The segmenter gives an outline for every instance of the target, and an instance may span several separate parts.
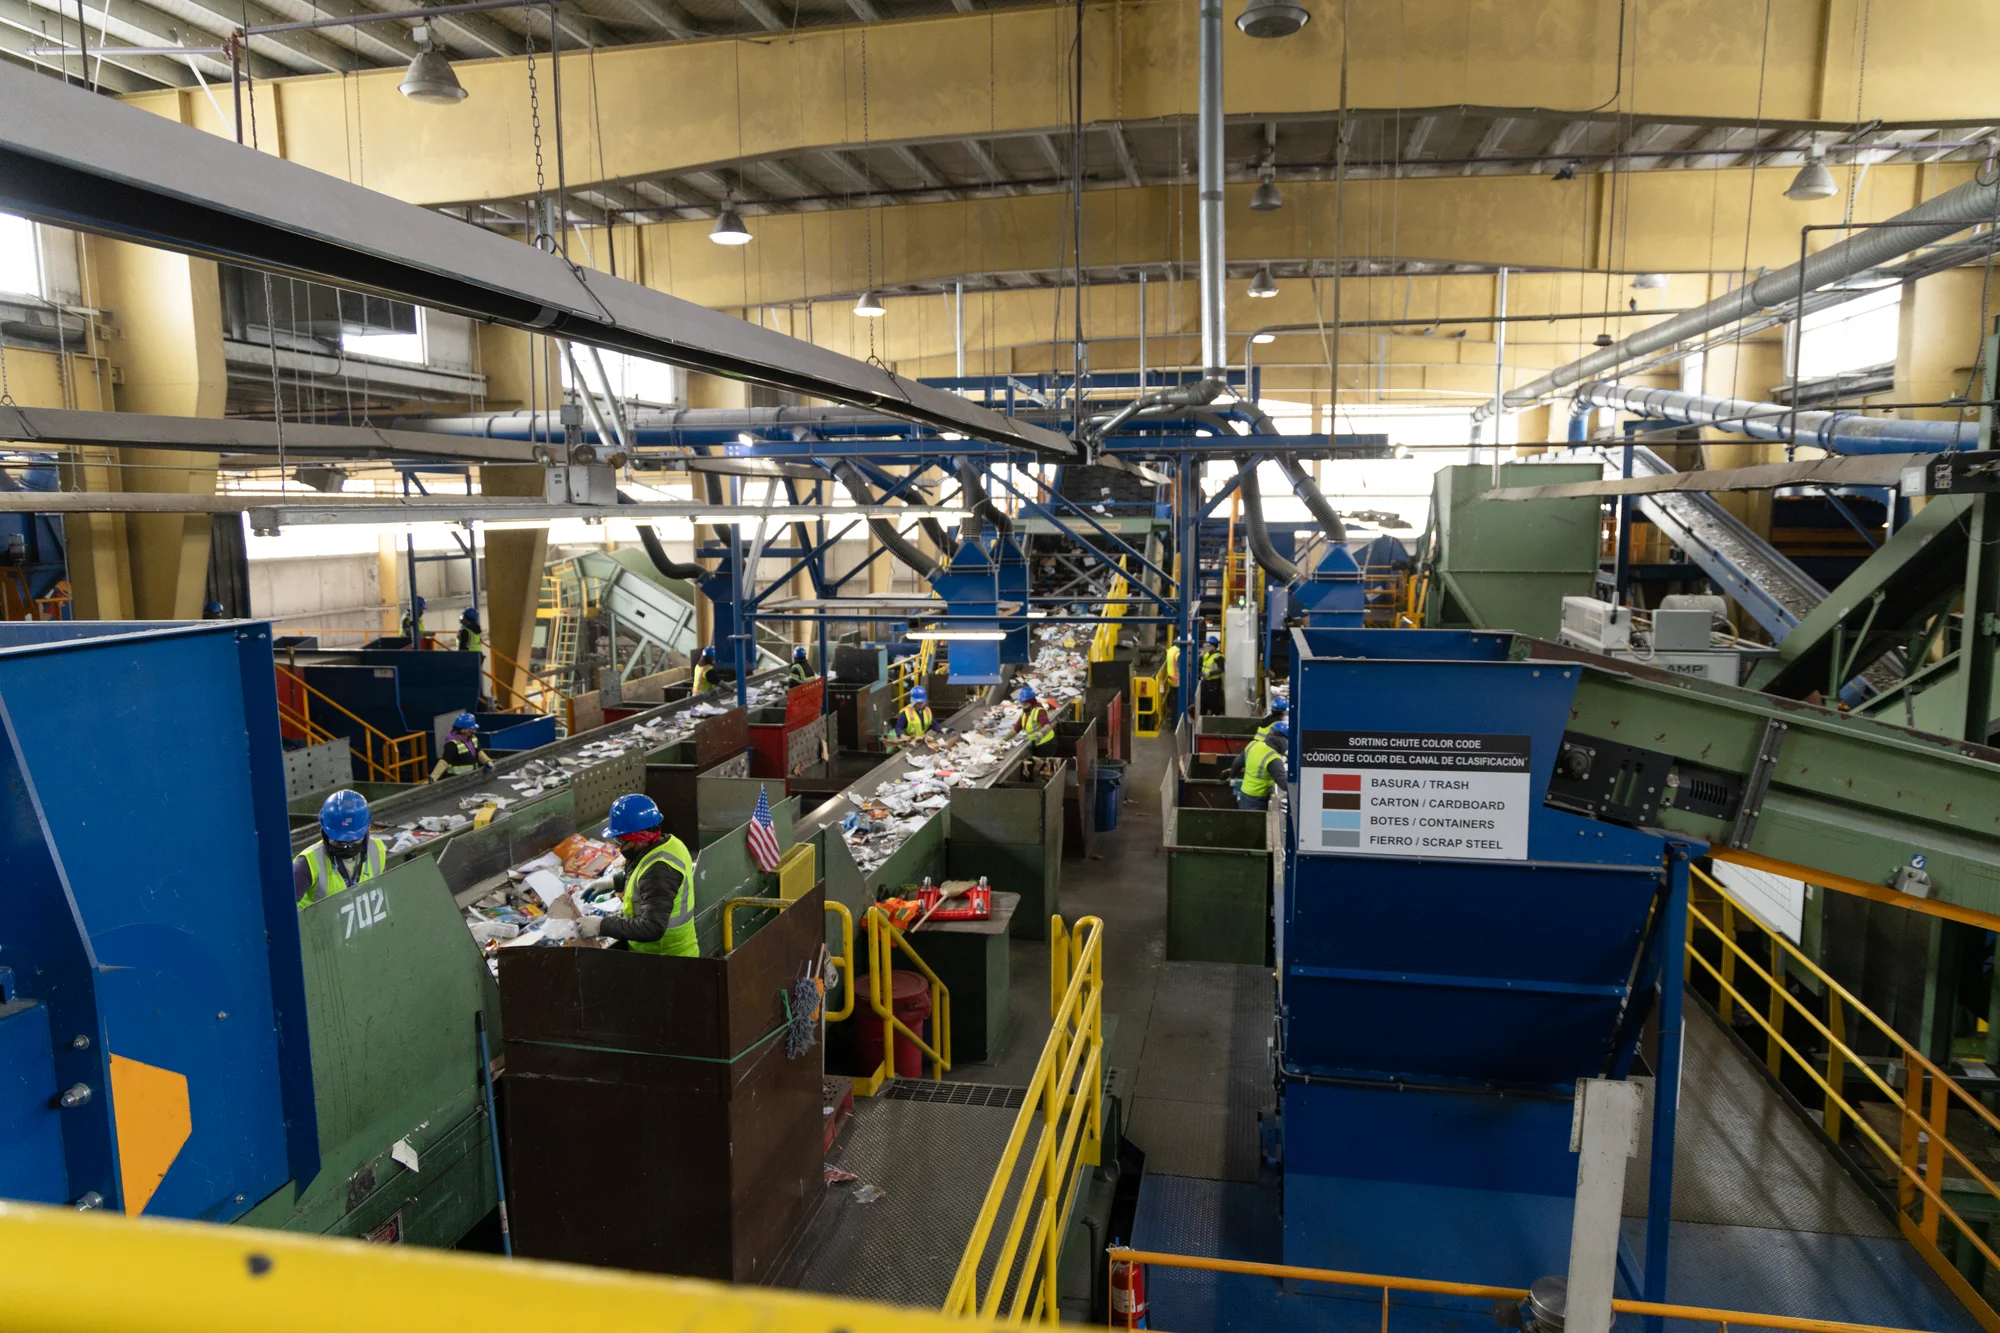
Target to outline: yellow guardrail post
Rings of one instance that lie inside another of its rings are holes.
[[[852,914],[844,904],[828,900],[824,905],[826,913],[838,916],[841,923],[842,953],[830,959],[830,965],[840,973],[843,989],[843,1002],[840,1010],[827,1012],[826,1019],[831,1022],[845,1020],[852,1015],[855,1005],[855,934]]]

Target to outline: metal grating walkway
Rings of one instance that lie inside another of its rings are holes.
[[[1134,1086],[1128,1136],[1147,1156],[1147,1173],[1253,1182],[1258,1176],[1260,1115],[1274,1106],[1268,1043],[1273,1032],[1274,978],[1269,969],[1245,965],[1169,962],[1162,965]]]

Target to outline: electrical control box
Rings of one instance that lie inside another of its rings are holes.
[[[1711,647],[1712,614],[1706,607],[1678,609],[1663,608],[1653,611],[1652,646],[1656,651],[1669,652],[1704,651]]]
[[[1631,621],[1629,608],[1587,597],[1569,596],[1563,598],[1560,637],[1565,644],[1607,654],[1625,648],[1630,645]]]

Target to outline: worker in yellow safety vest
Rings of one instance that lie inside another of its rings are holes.
[[[1288,744],[1289,723],[1281,719],[1271,726],[1268,737],[1255,739],[1240,753],[1231,770],[1232,779],[1240,774],[1237,803],[1240,810],[1268,810],[1271,794],[1288,783],[1283,750]]]
[[[603,835],[616,841],[624,852],[629,868],[613,879],[613,886],[622,893],[623,914],[618,916],[585,915],[578,924],[578,933],[585,938],[604,936],[623,941],[632,952],[692,958],[700,955],[695,925],[694,860],[682,841],[661,831],[663,816],[653,799],[640,794],[625,794],[613,801]]]
[[[1016,702],[1022,707],[1017,729],[1029,739],[1033,752],[1037,757],[1046,758],[1055,753],[1055,724],[1053,712],[1045,701],[1040,700],[1032,686],[1023,685],[1017,692]]]
[[[462,652],[483,652],[483,635],[477,608],[470,606],[462,610],[457,638],[457,649]]]
[[[1253,738],[1261,741],[1268,737],[1277,723],[1288,720],[1289,703],[1286,695],[1278,694],[1273,696],[1269,713],[1262,718]]]
[[[1181,648],[1177,642],[1169,646],[1165,662],[1164,679],[1167,688],[1177,690],[1180,683],[1180,664]]]
[[[718,682],[714,670],[715,654],[712,646],[702,648],[694,667],[692,678],[692,692],[697,695],[705,694],[717,687]]]
[[[1223,682],[1224,656],[1219,635],[1210,632],[1199,660],[1200,710],[1204,715],[1219,716],[1225,712],[1224,688]]]
[[[323,839],[307,847],[292,863],[296,904],[301,909],[382,874],[386,865],[386,843],[370,836],[372,819],[367,800],[356,791],[343,789],[328,795],[318,815]]]
[[[801,645],[795,646],[789,672],[789,683],[793,685],[807,683],[816,677],[808,659],[807,649]]]
[[[933,725],[933,714],[928,705],[927,690],[921,686],[911,688],[908,705],[891,721],[897,735],[888,738],[887,743],[893,745],[907,744],[928,733]]]

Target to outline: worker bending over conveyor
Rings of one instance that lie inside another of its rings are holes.
[[[435,782],[447,776],[464,776],[483,768],[490,772],[495,766],[493,759],[484,750],[476,736],[477,719],[471,712],[461,712],[455,719],[442,748],[442,753],[430,776],[430,781]]]
[[[1270,710],[1260,721],[1254,735],[1255,740],[1265,740],[1271,733],[1274,726],[1279,722],[1288,720],[1289,705],[1287,696],[1277,693],[1271,700]]]
[[[1022,685],[1015,698],[1021,709],[1017,731],[1029,739],[1034,756],[1042,761],[1053,758],[1056,752],[1054,714],[1047,703],[1039,698],[1032,686]]]
[[[1219,635],[1210,632],[1199,660],[1200,695],[1199,700],[1201,714],[1209,716],[1222,716],[1226,710],[1223,679],[1224,669],[1224,656]]]
[[[929,707],[927,690],[921,686],[911,688],[908,704],[892,719],[892,726],[896,734],[886,739],[886,743],[892,746],[906,745],[928,733],[933,725],[933,714]]]
[[[663,818],[653,799],[640,794],[625,794],[613,801],[603,835],[619,843],[628,866],[610,881],[623,895],[624,916],[585,915],[579,923],[579,934],[587,938],[601,935],[624,941],[635,952],[683,957],[699,956],[695,925],[694,860],[680,839],[661,833]]]
[[[789,672],[789,683],[794,685],[807,683],[816,677],[809,662],[807,650],[803,645],[795,646]]]
[[[1240,753],[1228,772],[1232,778],[1241,777],[1238,793],[1238,809],[1267,810],[1273,791],[1287,787],[1288,780],[1284,752],[1288,745],[1289,723],[1281,718],[1270,726],[1268,736],[1257,737]]]
[[[371,837],[372,817],[367,800],[355,790],[343,789],[331,793],[323,803],[318,817],[323,839],[305,848],[293,861],[294,892],[299,909],[380,875],[386,866],[387,849],[384,840]]]
[[[692,693],[696,695],[706,694],[717,687],[719,683],[715,671],[715,654],[712,646],[707,646],[702,648],[695,662],[692,674],[691,687]]]

